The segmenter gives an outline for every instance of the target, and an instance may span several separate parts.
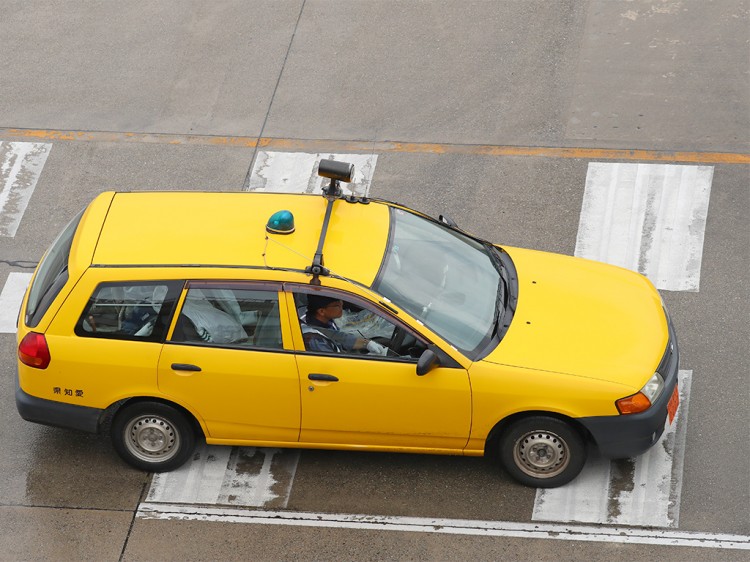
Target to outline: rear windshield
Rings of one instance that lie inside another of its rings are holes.
[[[29,292],[25,316],[25,324],[29,327],[35,327],[39,322],[54,299],[68,280],[68,259],[74,235],[83,213],[82,210],[65,228],[53,243],[43,258],[37,269],[34,279]]]

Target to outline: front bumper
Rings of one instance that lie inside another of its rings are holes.
[[[629,458],[642,454],[657,442],[663,433],[668,412],[667,405],[678,383],[679,353],[677,341],[671,322],[669,322],[669,343],[657,370],[664,376],[664,388],[660,396],[649,409],[638,414],[582,418],[578,420],[589,432],[601,455],[606,458]]]

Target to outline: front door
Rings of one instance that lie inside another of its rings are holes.
[[[302,322],[295,338],[304,340],[296,346],[300,350],[297,359],[300,376],[302,413],[301,442],[309,444],[367,446],[403,449],[428,449],[461,450],[467,444],[471,421],[471,398],[468,374],[463,368],[435,368],[422,377],[416,375],[416,360],[428,344],[414,333],[353,295],[328,292],[324,298],[319,290],[314,297],[297,292],[295,299]]]

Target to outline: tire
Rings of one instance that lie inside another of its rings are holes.
[[[578,431],[569,424],[559,419],[546,416],[531,416],[514,422],[503,431],[499,443],[500,462],[505,470],[516,480],[525,485],[540,488],[552,488],[564,485],[574,479],[581,471],[586,460],[586,447],[584,439]]]
[[[173,470],[184,464],[194,451],[196,439],[195,432],[184,414],[172,406],[155,402],[141,402],[125,408],[117,414],[112,423],[111,434],[114,447],[123,460],[135,468],[151,472],[164,472]]]

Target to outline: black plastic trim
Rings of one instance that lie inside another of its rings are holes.
[[[496,249],[498,253],[497,257],[501,262],[507,273],[507,285],[508,301],[498,321],[501,327],[498,331],[494,333],[489,337],[485,339],[484,346],[480,343],[477,347],[479,351],[470,357],[474,361],[478,361],[484,358],[492,352],[503,339],[509,329],[514,317],[519,297],[520,286],[519,286],[517,269],[510,255],[501,247],[495,244],[488,242],[484,243]]]
[[[320,373],[311,373],[307,376],[309,380],[317,381],[334,382],[338,382],[339,378],[333,375]]]
[[[29,395],[18,386],[15,393],[16,407],[21,417],[27,421],[57,427],[78,430],[90,433],[97,433],[99,428],[99,422],[104,410],[100,409],[64,403],[40,398]]]
[[[26,326],[30,328],[35,328],[40,322],[69,279],[69,273],[66,268],[53,282],[43,296],[34,312],[26,315],[25,322]]]

